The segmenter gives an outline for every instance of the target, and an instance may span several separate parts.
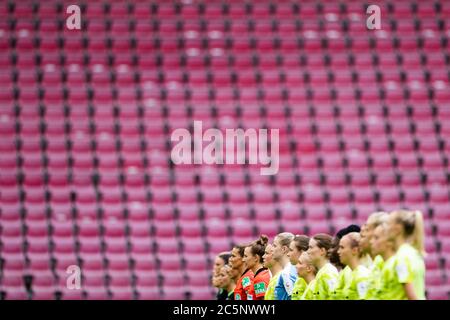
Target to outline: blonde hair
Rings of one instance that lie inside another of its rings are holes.
[[[377,225],[374,230],[376,229],[380,229],[383,236],[384,237],[386,237],[386,245],[389,245],[395,253],[394,247],[395,245],[393,239],[392,240],[389,236],[388,230],[389,232],[389,226],[388,221],[382,221],[381,223]],[[386,248],[385,249],[386,251]]]
[[[417,249],[422,256],[426,255],[424,243],[424,221],[422,212],[418,210],[414,211],[404,210],[395,210],[391,214],[396,223],[401,224],[405,235],[413,247]]]
[[[310,255],[305,251],[300,256],[301,259],[303,257],[305,260],[305,264],[307,264],[312,270],[315,276],[317,274],[318,270],[317,268],[312,262]]]
[[[281,246],[285,246],[289,247],[290,243],[294,240],[295,235],[289,232],[283,232],[276,235],[276,236],[274,241],[278,241],[279,242]]]
[[[375,228],[384,222],[387,222],[388,216],[389,218],[389,213],[382,211],[377,211],[379,212],[375,212],[370,215],[367,220],[367,225],[372,226],[370,227]]]
[[[388,222],[386,221],[382,221],[380,224],[379,223],[375,229],[380,228],[382,230],[383,236],[386,236],[388,232],[389,228]],[[390,243],[394,244],[393,243],[392,239],[388,239]]]

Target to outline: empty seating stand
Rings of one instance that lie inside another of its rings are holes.
[[[350,223],[362,223],[372,211],[404,207],[423,210],[426,220],[428,259],[427,290],[429,299],[449,298],[450,252],[449,198],[450,112],[450,6],[448,1],[376,1],[382,11],[382,30],[366,29],[366,6],[357,1],[178,1],[174,3],[159,1],[80,1],[82,30],[68,30],[65,25],[67,1],[0,1],[0,250],[0,299],[209,299],[215,296],[209,280],[214,255],[230,248],[233,242],[249,241],[262,232],[272,237],[282,230],[298,233],[333,232]],[[231,128],[275,128],[280,130],[280,171],[272,177],[259,175],[259,166],[174,165],[170,158],[172,130],[191,127],[196,119],[203,121],[204,127]],[[81,290],[69,290],[66,285],[68,266],[77,265],[83,270]]]

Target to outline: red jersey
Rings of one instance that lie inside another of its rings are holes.
[[[270,271],[266,268],[260,268],[256,273],[254,277],[253,285],[254,289],[253,291],[254,293],[253,299],[256,300],[264,300],[265,294],[267,290],[271,277]]]
[[[254,293],[253,284],[254,275],[252,271],[253,270],[247,269],[238,281],[236,285],[236,287],[234,291],[234,296],[235,300],[251,300],[253,297],[253,291]]]

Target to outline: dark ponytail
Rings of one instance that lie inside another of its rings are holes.
[[[265,254],[265,250],[268,243],[268,237],[265,235],[261,235],[259,239],[254,241],[254,242],[249,245],[252,255],[254,255],[258,256],[260,264],[261,263],[263,262],[263,255]]]

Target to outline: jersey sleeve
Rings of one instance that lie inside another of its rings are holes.
[[[281,274],[280,275],[276,284],[275,287],[274,293],[276,301],[277,300],[286,300],[286,298],[287,294],[285,289],[284,280]]]
[[[283,273],[281,276],[282,279],[283,277],[283,281],[284,287],[288,295],[291,296],[293,291],[294,283],[292,280],[293,280],[290,274],[287,273]]]
[[[281,299],[283,295],[281,291],[284,290],[284,284],[283,279],[281,275],[280,273],[280,275],[276,284],[275,283],[275,288],[274,293],[276,301],[277,300],[281,300]]]
[[[255,281],[254,286],[254,296],[256,300],[263,300],[269,284],[269,280],[268,277],[262,277]]]
[[[404,284],[405,283],[409,283],[413,281],[413,274],[410,261],[407,257],[401,256],[397,258],[395,269],[396,276],[399,282],[400,283]]]
[[[234,299],[237,300],[247,300],[247,296],[244,286],[243,288],[244,279],[249,277],[245,277],[240,279],[239,279],[234,292]]]
[[[364,300],[367,298],[367,295],[369,287],[369,282],[368,278],[363,280],[356,283],[356,287],[359,299]]]
[[[355,283],[356,291],[358,299],[363,300],[367,299],[368,289],[369,291],[370,278],[371,274],[369,270],[364,268],[360,270],[355,278]]]
[[[246,296],[247,300],[254,300],[254,287],[253,278],[249,276],[247,276],[242,279],[242,286]]]

